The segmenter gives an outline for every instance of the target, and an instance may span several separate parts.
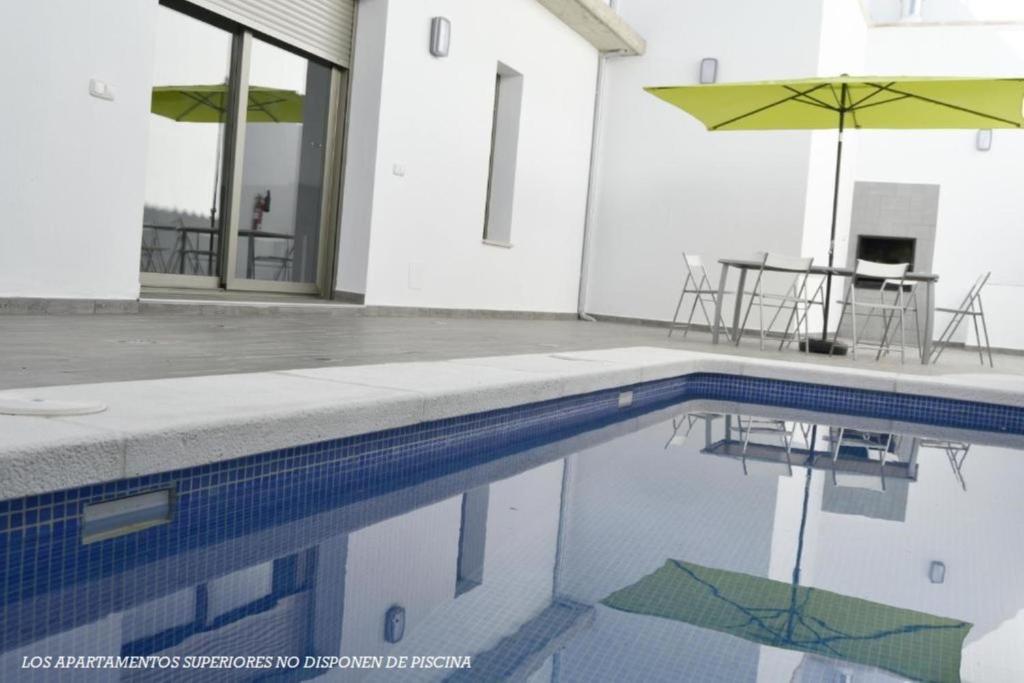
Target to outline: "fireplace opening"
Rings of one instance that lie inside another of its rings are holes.
[[[909,271],[914,271],[914,263],[916,238],[859,235],[856,252],[857,259],[890,264],[909,263]],[[874,278],[857,278],[857,286],[861,288],[880,289],[882,280]]]

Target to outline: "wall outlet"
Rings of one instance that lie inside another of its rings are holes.
[[[422,282],[423,264],[420,262],[410,262],[408,266],[408,288],[411,290],[422,290]]]

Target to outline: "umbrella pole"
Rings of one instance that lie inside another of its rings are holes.
[[[828,263],[829,271],[826,277],[826,287],[823,311],[822,342],[826,341],[828,336],[828,325],[830,308],[833,276],[831,270],[834,265],[837,220],[843,146],[843,139],[845,119],[845,110],[841,109],[839,122],[833,197],[829,246],[828,251]],[[845,96],[845,84],[842,91]]]

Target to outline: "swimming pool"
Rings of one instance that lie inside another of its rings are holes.
[[[1024,411],[1004,406],[705,373],[276,451],[198,467],[0,502],[0,679],[177,679],[242,680],[271,677],[352,680],[844,680],[1007,680],[1020,680],[1024,670],[1018,644],[1024,628],[1024,534],[1021,530]],[[142,494],[158,497],[106,511],[105,501],[139,501]]]

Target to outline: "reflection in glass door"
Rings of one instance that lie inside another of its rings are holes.
[[[154,76],[149,127],[140,269],[148,284],[174,284],[176,280],[197,279],[215,287],[219,270],[223,213],[221,209],[223,161],[233,37],[231,33],[166,7],[159,6],[155,50]]]
[[[248,63],[247,115],[240,164],[239,202],[235,249],[232,267],[236,279],[266,283],[299,283],[310,285],[317,284],[323,212],[329,111],[332,98],[332,68],[254,38],[249,48]]]
[[[331,231],[336,192],[326,191],[340,157],[336,152],[336,131],[344,79],[341,70],[258,38],[249,31],[224,19],[203,14],[204,20],[160,4],[158,14],[140,264],[144,286],[193,286],[303,293],[329,291]]]

